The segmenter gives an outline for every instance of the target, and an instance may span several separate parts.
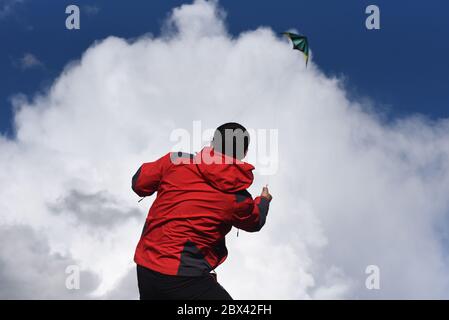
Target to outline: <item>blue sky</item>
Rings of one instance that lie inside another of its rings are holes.
[[[266,1],[228,1],[219,3],[227,13],[227,26],[232,35],[236,35],[243,31],[265,25],[279,32],[294,28],[307,35],[309,39],[314,61],[326,74],[344,77],[348,90],[354,98],[367,97],[375,101],[378,110],[387,113],[389,120],[418,112],[435,119],[449,116],[449,41],[448,2],[443,0],[415,1],[373,1],[351,0],[344,1],[322,0],[310,1],[288,0]],[[156,1],[135,0],[131,2],[113,0],[83,1],[23,0],[11,5],[8,11],[2,10],[12,0],[0,0],[0,34],[1,44],[0,55],[0,132],[9,135],[13,132],[11,98],[19,92],[31,97],[37,92],[46,90],[68,62],[78,58],[94,41],[112,35],[128,38],[136,37],[146,33],[159,34],[164,20],[171,9],[185,2],[172,0]],[[81,30],[69,31],[65,28],[65,7],[70,4],[77,4],[81,9]],[[369,31],[365,28],[365,7],[370,4],[378,5],[381,12],[381,30]],[[27,55],[28,67],[24,67],[23,62]]]

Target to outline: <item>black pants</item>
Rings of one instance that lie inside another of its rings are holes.
[[[209,274],[197,277],[165,275],[137,265],[137,276],[140,295],[140,300],[232,300],[232,298],[227,292],[215,279],[213,275]]]

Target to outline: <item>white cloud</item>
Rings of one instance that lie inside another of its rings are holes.
[[[405,118],[386,125],[364,105],[349,101],[339,80],[326,77],[312,61],[306,70],[303,57],[273,31],[267,28],[248,31],[233,39],[227,34],[222,14],[213,2],[197,1],[192,5],[184,5],[174,10],[160,38],[144,37],[132,42],[110,36],[87,50],[80,61],[72,64],[57,78],[49,91],[30,100],[16,99],[16,137],[12,140],[0,137],[0,223],[25,224],[45,230],[51,252],[68,252],[81,266],[97,273],[103,281],[95,293],[100,297],[117,297],[116,287],[125,288],[129,298],[138,298],[129,281],[133,253],[143,222],[136,220],[129,210],[135,208],[144,214],[151,202],[150,198],[137,205],[137,198],[130,190],[130,178],[141,163],[161,156],[171,148],[170,133],[175,128],[191,128],[193,120],[203,120],[203,127],[213,128],[226,121],[238,121],[251,128],[279,128],[280,167],[278,173],[269,179],[274,198],[266,226],[259,234],[241,233],[237,239],[233,230],[228,237],[229,259],[218,271],[219,280],[235,298],[448,298],[447,247],[449,200],[449,123],[447,119],[432,122],[423,118]],[[83,210],[76,225],[65,213],[55,214],[50,205],[67,198],[74,189],[85,195],[108,194],[99,203],[93,202],[87,208],[114,208],[113,220],[120,216],[120,227],[100,228],[97,234],[91,227],[106,218],[102,210],[100,218],[94,216],[95,210]],[[381,274],[381,291],[365,290],[365,267],[372,264],[379,265]],[[252,193],[257,194],[267,178],[257,175]],[[39,282],[44,298],[57,289]],[[93,223],[84,223],[91,214]],[[19,290],[15,296],[27,295]]]
[[[90,271],[82,270],[80,273],[80,285],[78,289],[68,290],[66,286],[66,270],[67,266],[77,266],[78,262],[69,255],[51,252],[46,238],[43,232],[34,231],[31,227],[23,225],[0,225],[0,240],[2,244],[0,247],[0,281],[2,285],[0,287],[0,299],[84,299],[89,298],[94,289],[98,286],[99,280],[97,276]]]
[[[44,65],[36,56],[30,53],[25,53],[21,58],[18,64],[19,67],[23,70],[41,67],[45,66]]]
[[[116,202],[114,197],[110,196],[107,191],[102,191],[91,194],[88,194],[78,190],[70,190],[67,195],[56,200],[56,202],[48,204],[48,208],[55,214],[68,214],[74,221],[76,223],[86,226],[91,226],[94,230],[98,230],[100,228],[111,228],[130,218],[144,218],[140,211],[135,208],[125,208],[120,204]]]
[[[24,2],[24,0],[1,0],[0,3],[0,19],[4,18],[11,14],[13,11],[16,5],[20,4]]]

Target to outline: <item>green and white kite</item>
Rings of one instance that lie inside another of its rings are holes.
[[[293,49],[299,50],[300,51],[304,54],[306,61],[306,67],[308,62],[309,56],[309,48],[308,41],[307,37],[292,33],[288,32],[283,32],[282,34],[289,38],[292,41],[293,45]]]

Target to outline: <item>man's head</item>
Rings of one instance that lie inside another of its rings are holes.
[[[217,128],[214,134],[214,137],[212,141],[212,146],[216,151],[227,155],[237,159],[242,160],[245,156],[247,152],[249,144],[250,139],[249,134],[245,127],[237,123],[233,122],[229,122],[222,125]]]

